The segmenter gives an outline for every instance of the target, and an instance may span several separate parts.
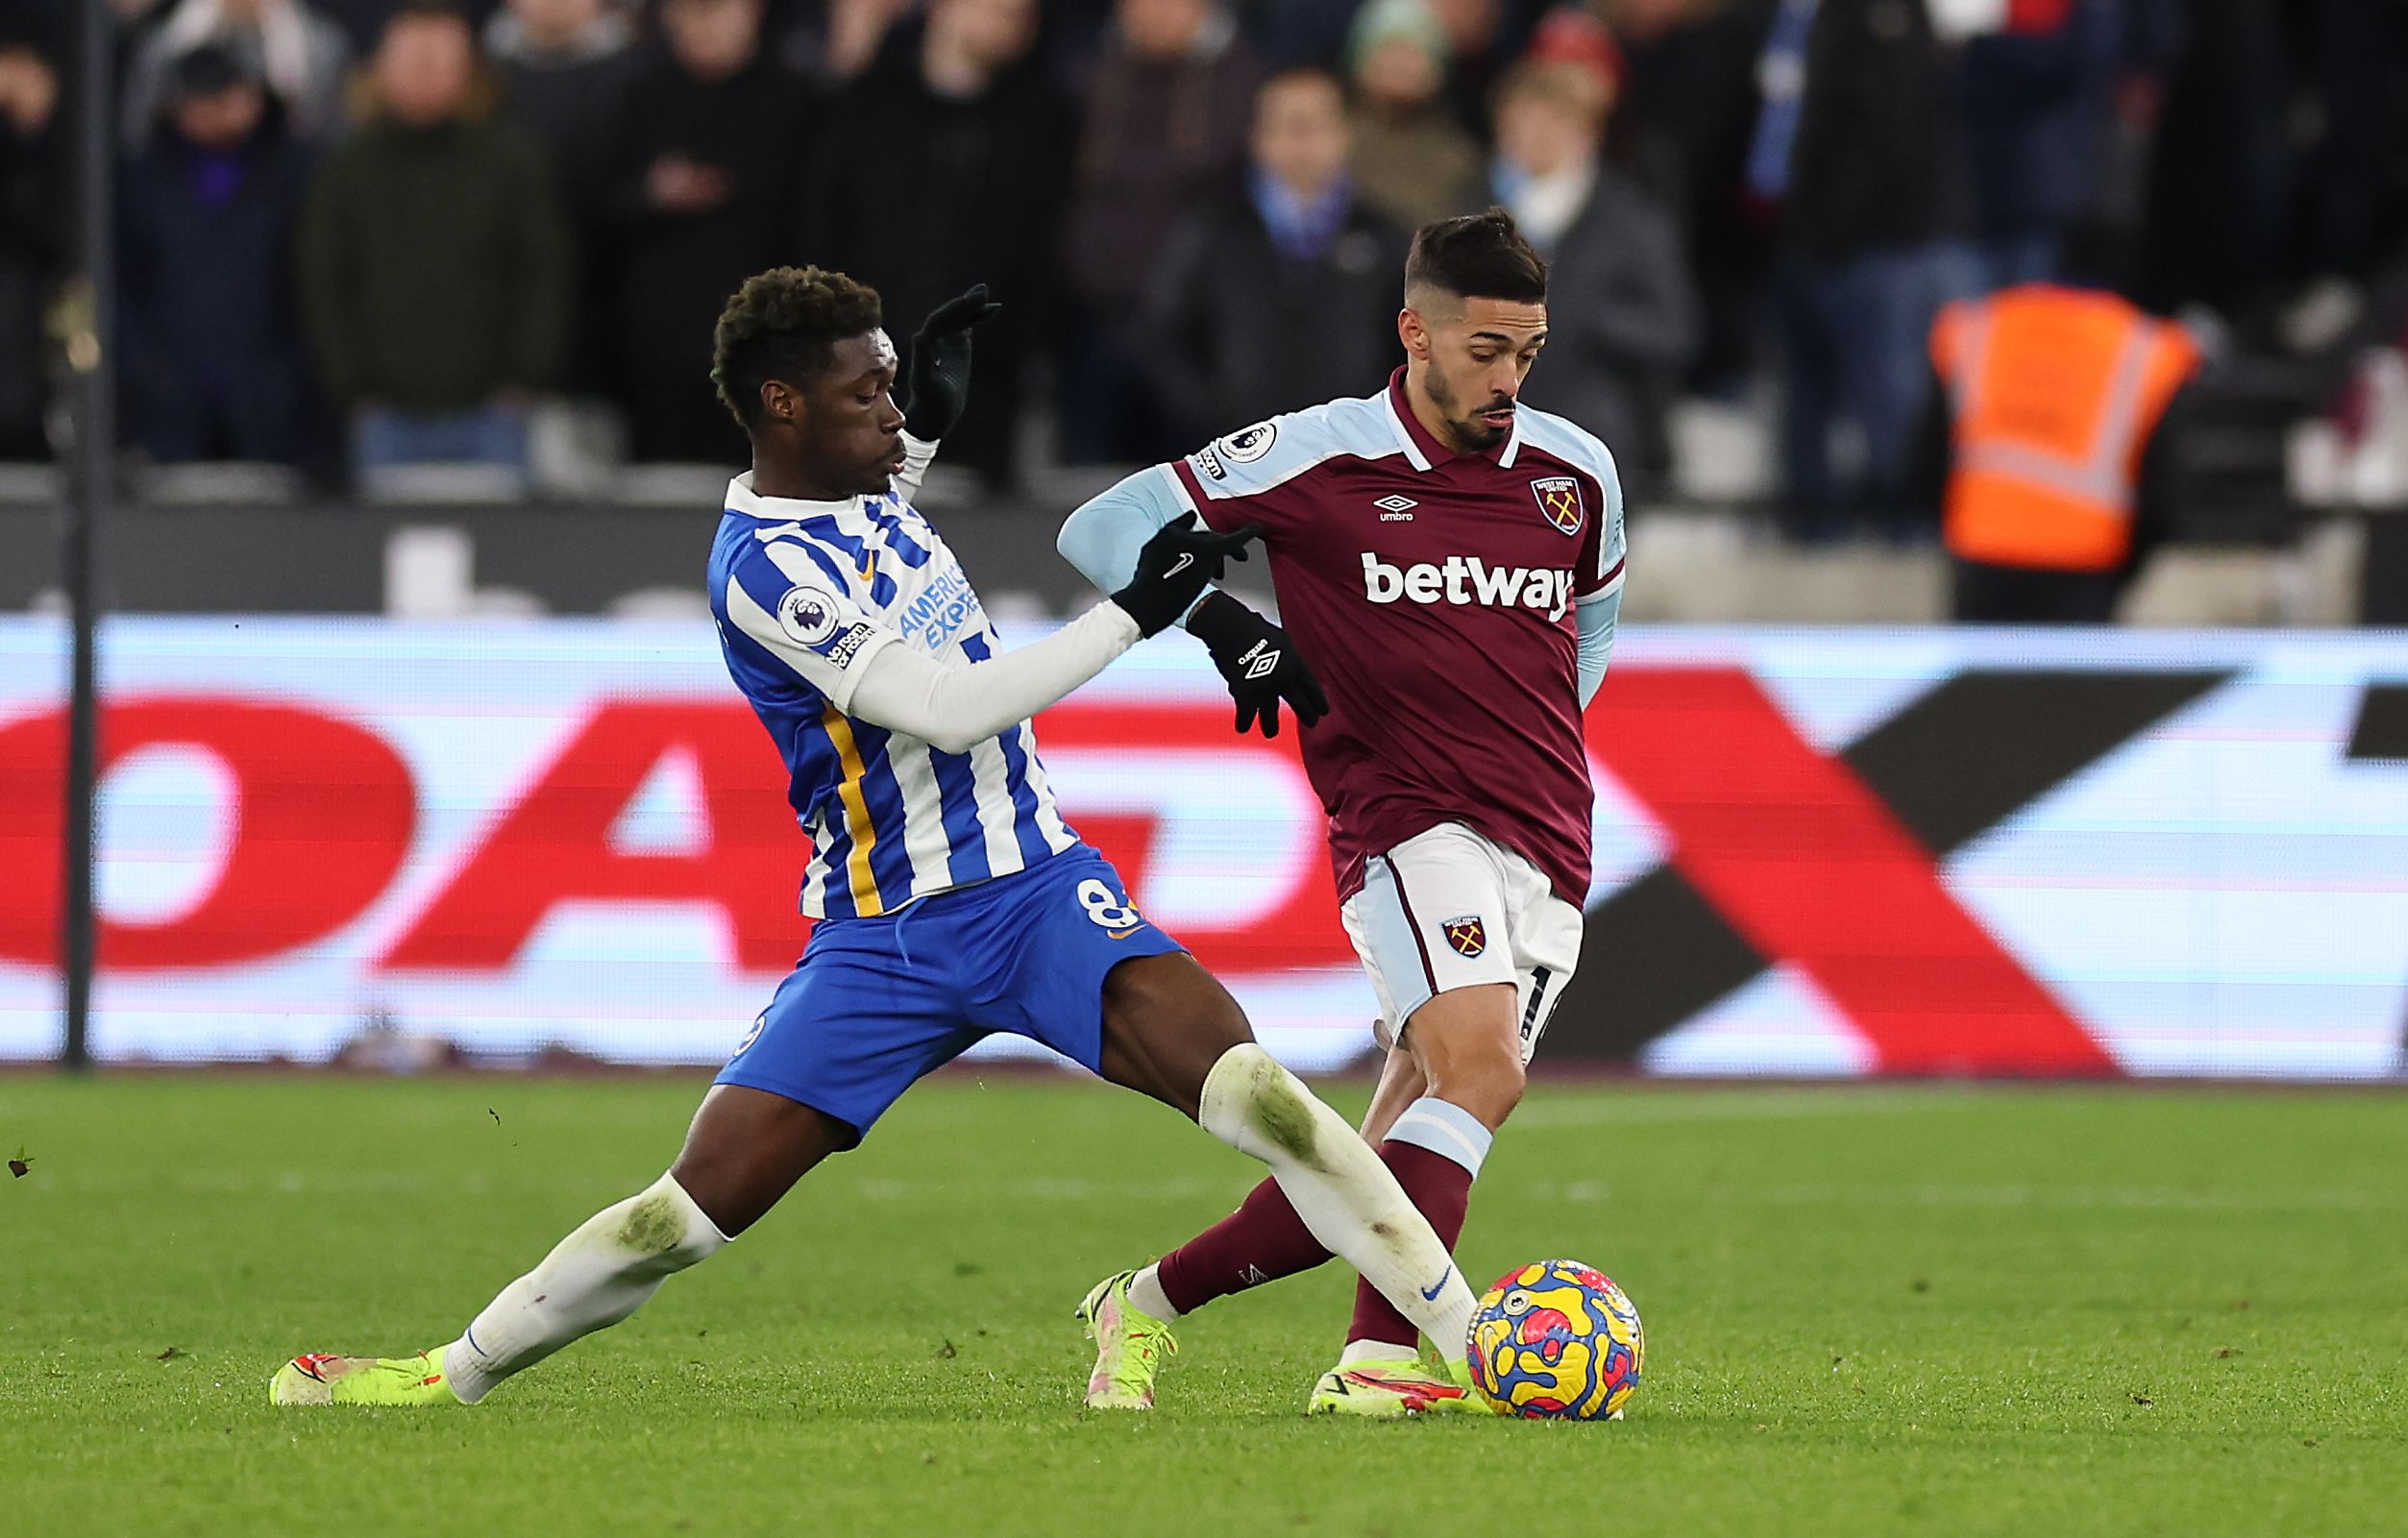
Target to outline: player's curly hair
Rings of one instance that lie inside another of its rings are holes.
[[[770,379],[799,381],[830,366],[836,342],[877,329],[882,323],[882,304],[876,291],[840,273],[814,266],[782,266],[749,277],[729,299],[716,325],[711,377],[721,399],[748,432],[759,424],[761,386]]]
[[[1464,298],[1486,298],[1523,303],[1544,303],[1547,291],[1547,264],[1520,232],[1511,215],[1499,206],[1483,212],[1431,223],[1415,232],[1405,271],[1406,289],[1432,288]]]

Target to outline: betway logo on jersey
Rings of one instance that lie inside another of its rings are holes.
[[[1573,572],[1567,569],[1490,567],[1477,557],[1448,556],[1442,564],[1419,563],[1405,568],[1388,563],[1372,552],[1363,552],[1362,559],[1366,598],[1381,605],[1403,600],[1414,603],[1522,607],[1544,612],[1549,622],[1560,621],[1572,600]]]

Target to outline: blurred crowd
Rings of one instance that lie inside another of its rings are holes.
[[[969,282],[989,281],[1008,307],[980,339],[980,391],[947,458],[1009,488],[1032,452],[1084,464],[1164,457],[1274,411],[1376,388],[1392,364],[1401,254],[1415,224],[1498,202],[1553,261],[1552,343],[1529,397],[1598,431],[1640,494],[1674,471],[1670,408],[1684,396],[1778,402],[1780,466],[1794,532],[1814,535],[1828,510],[1877,503],[1906,477],[1931,380],[1926,339],[1944,301],[2034,279],[2076,278],[2270,335],[2318,285],[2366,284],[2401,259],[2408,230],[2408,4],[2388,0],[108,0],[118,15],[123,431],[152,460],[268,459],[354,474],[433,460],[524,467],[530,405],[548,398],[609,403],[636,461],[730,462],[743,451],[706,378],[713,318],[743,276],[780,261],[836,265],[880,288],[896,331]],[[70,0],[0,0],[0,458],[40,457],[53,364],[43,315],[69,257],[68,110],[60,89]]]

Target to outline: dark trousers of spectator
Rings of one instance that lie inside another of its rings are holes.
[[[2052,281],[2057,277],[2062,237],[2053,230],[2035,230],[1985,238],[1978,243],[1976,252],[1980,292],[1990,292],[2026,283]]]
[[[305,401],[297,367],[269,360],[245,360],[246,367],[237,377],[211,378],[163,366],[129,367],[127,432],[156,463],[170,464],[218,459],[293,463],[300,455]]]
[[[1782,514],[1784,533],[1808,542],[1838,538],[1865,514],[1895,539],[1920,538],[1929,530],[1928,515],[1911,511],[1902,486],[1930,380],[1927,339],[1941,305],[1978,290],[1977,264],[1962,248],[1944,243],[1873,251],[1837,263],[1791,257],[1781,265],[1775,286],[1778,325],[1784,352],[1786,399],[1781,433],[1781,457],[1786,491]],[[1832,456],[1832,429],[1845,419],[1860,432],[1865,455],[1860,476],[1843,476]]]
[[[1066,350],[1060,391],[1059,444],[1064,462],[1076,465],[1141,464],[1181,457],[1202,445],[1180,441],[1149,379],[1121,340],[1096,326]],[[1218,430],[1235,430],[1241,423]]]
[[[627,413],[631,457],[641,463],[717,464],[743,465],[750,455],[744,433],[709,386],[706,365],[699,370],[658,370],[639,376],[623,388],[622,400]]]
[[[720,290],[662,285],[663,291],[644,304],[645,296],[631,292],[617,309],[618,401],[627,416],[630,455],[640,463],[724,464],[741,466],[750,458],[746,435],[718,397],[710,378],[712,335],[720,304]]]
[[[749,233],[721,230],[707,222],[690,230],[658,232],[614,254],[613,287],[605,307],[610,319],[611,370],[617,402],[627,416],[629,452],[637,462],[744,466],[750,457],[746,434],[718,397],[711,378],[715,326],[728,295],[766,261],[756,261]]]
[[[1965,623],[2112,624],[2116,604],[2129,581],[2130,572],[2095,573],[2052,571],[2006,567],[1957,559],[1952,561],[1953,619]]]
[[[45,373],[50,350],[42,335],[40,286],[29,273],[0,261],[0,460],[47,458],[51,455],[44,435],[43,409],[48,391]]]

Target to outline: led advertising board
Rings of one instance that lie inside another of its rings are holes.
[[[1548,1031],[1540,1061],[1696,1075],[2064,1074],[2365,1079],[2396,1075],[2408,1008],[2408,636],[2361,634],[1631,628],[1588,720],[1597,856],[1582,968]],[[708,626],[569,620],[443,623],[207,617],[115,620],[105,630],[100,958],[92,1044],[104,1061],[329,1060],[367,1031],[448,1041],[479,1056],[565,1049],[616,1062],[714,1063],[732,1050],[807,939],[794,903],[805,854],[774,752],[725,675]],[[1367,1051],[1373,1003],[1338,921],[1318,807],[1287,735],[1238,740],[1218,679],[1191,640],[1152,641],[1037,723],[1065,816],[1120,867],[1139,904],[1227,980],[1272,1048],[1302,1068],[1341,1067]],[[0,1059],[55,1053],[64,631],[55,622],[0,620]]]

